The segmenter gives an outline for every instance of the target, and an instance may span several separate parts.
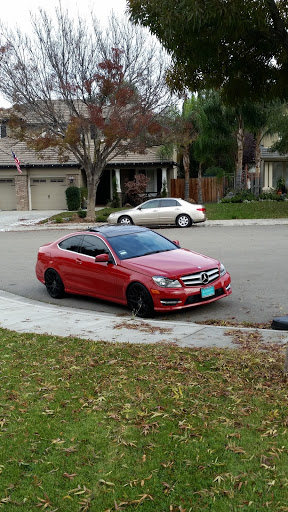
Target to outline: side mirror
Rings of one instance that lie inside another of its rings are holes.
[[[104,253],[102,254],[100,254],[95,257],[95,262],[108,262],[110,258],[109,255],[110,254]]]
[[[180,247],[179,241],[177,240],[173,240],[173,243]]]

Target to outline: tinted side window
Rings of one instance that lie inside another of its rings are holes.
[[[159,200],[157,199],[158,200],[153,200],[149,201],[146,203],[144,203],[141,205],[141,209],[146,209],[155,208],[159,207]]]
[[[96,236],[90,235],[84,235],[82,243],[81,252],[81,253],[89,256],[96,257],[97,255],[105,253],[110,254],[108,249],[107,247],[101,239]]]
[[[67,238],[59,243],[59,247],[64,250],[67,250],[75,252],[79,252],[79,249],[81,245],[82,235],[78,235]]]
[[[161,207],[173,207],[178,205],[178,202],[174,199],[164,199],[166,200],[161,200]]]

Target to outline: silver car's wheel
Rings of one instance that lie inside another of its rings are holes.
[[[124,215],[122,216],[118,219],[118,223],[128,225],[132,225],[133,223],[133,222],[131,218],[131,217],[125,215],[124,217]]]
[[[176,220],[176,225],[179,227],[183,228],[188,227],[192,224],[192,220],[191,219],[188,215],[184,214],[180,215],[179,215]]]

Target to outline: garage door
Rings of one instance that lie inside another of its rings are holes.
[[[13,178],[5,179],[1,178],[0,181],[0,210],[15,210],[16,208],[16,201],[15,182]]]
[[[67,187],[64,178],[31,178],[30,182],[31,194],[31,199],[32,209],[41,210],[56,210],[58,209],[63,210],[67,209],[67,205],[66,200],[65,191]]]

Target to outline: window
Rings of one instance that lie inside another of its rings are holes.
[[[154,208],[158,208],[159,206],[160,201],[158,199],[156,200],[152,200],[142,204],[141,207],[141,209],[147,209]]]
[[[79,252],[80,247],[82,238],[83,235],[77,235],[67,238],[59,243],[59,248],[70,251],[75,252]]]
[[[7,137],[7,129],[6,125],[0,125],[0,137],[1,139]]]
[[[161,202],[160,206],[163,207],[175,207],[180,205],[176,199],[163,199],[159,201]]]
[[[110,254],[108,249],[104,242],[99,238],[97,236],[91,235],[84,235],[82,243],[81,252],[81,253],[95,258],[96,256],[104,253],[109,254]]]

